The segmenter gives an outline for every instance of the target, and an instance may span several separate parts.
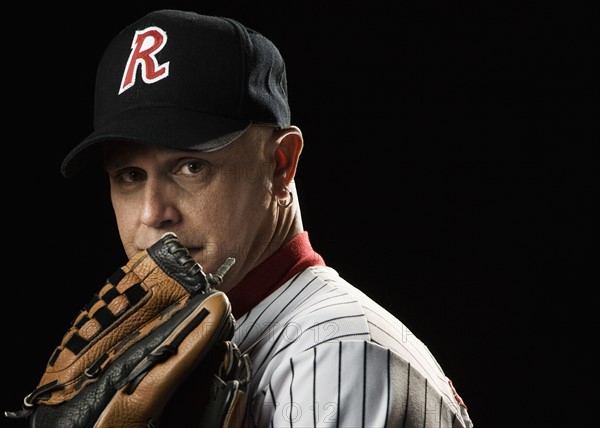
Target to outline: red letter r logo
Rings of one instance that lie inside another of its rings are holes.
[[[134,85],[136,78],[136,71],[139,65],[141,68],[141,76],[145,83],[151,84],[168,76],[169,68],[169,62],[159,65],[155,55],[164,47],[167,41],[167,34],[161,28],[155,27],[149,27],[140,31],[136,31],[132,44],[132,49],[124,71],[119,91],[119,95]]]

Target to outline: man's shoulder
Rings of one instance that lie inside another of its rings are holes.
[[[348,281],[332,268],[324,266],[316,266],[308,269],[303,273],[309,278],[309,281],[321,282],[322,286],[319,291],[313,296],[313,300],[317,301],[323,298],[324,294],[329,294],[332,300],[343,301],[348,305],[360,309],[366,320],[371,324],[370,328],[375,327],[380,331],[387,331],[394,336],[409,334],[410,332],[406,326],[400,321],[399,317],[394,314],[387,309],[380,303],[371,297],[359,286]],[[331,306],[331,310],[337,310],[338,308]]]
[[[319,319],[339,320],[331,323],[341,326],[351,317],[361,321],[364,332],[371,340],[380,345],[391,349],[402,354],[406,351],[407,341],[416,342],[415,346],[423,346],[406,325],[396,316],[358,287],[340,276],[336,270],[325,266],[315,266],[303,271],[303,283],[312,284],[314,292],[295,308],[294,319],[298,320],[303,319],[307,324]]]
[[[311,273],[325,282],[331,290],[335,291],[339,301],[347,302],[347,306],[356,313],[360,313],[366,329],[368,340],[379,346],[389,350],[402,359],[410,363],[413,368],[426,373],[430,376],[445,379],[443,371],[428,348],[399,317],[392,313],[356,286],[348,282],[333,269],[324,267],[311,268]],[[343,305],[327,306],[333,318]],[[320,296],[315,296],[315,301],[321,301],[321,306],[326,306],[326,301]],[[309,316],[313,316],[315,312],[310,312]]]
[[[333,375],[342,369],[344,379],[350,383],[365,374],[362,370],[354,370],[356,362],[367,369],[369,378],[388,372],[395,381],[393,387],[400,391],[406,391],[405,385],[400,383],[410,378],[413,386],[420,385],[429,389],[428,402],[435,399],[454,404],[447,377],[424,343],[419,340],[402,321],[356,286],[343,278],[335,269],[325,266],[312,266],[301,272],[268,297],[243,320],[244,324],[260,330],[259,337],[267,337],[256,346],[254,364],[264,370],[260,372],[266,386],[275,377],[278,381],[294,372],[297,380],[290,381],[300,389],[304,379],[313,379],[311,370],[318,364],[317,373],[327,373]],[[420,396],[417,389],[410,397]],[[347,372],[344,367],[354,368]]]
[[[265,299],[248,314],[240,319],[238,325],[240,330],[252,330],[255,336],[259,337],[267,332],[271,335],[281,334],[286,340],[286,348],[293,347],[295,352],[304,349],[308,349],[321,343],[349,340],[367,340],[389,349],[406,359],[418,364],[425,356],[428,360],[432,357],[426,347],[401,320],[357,287],[346,280],[333,268],[325,266],[312,266],[299,273]]]

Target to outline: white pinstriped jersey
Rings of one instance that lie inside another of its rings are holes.
[[[299,272],[237,320],[234,340],[242,351],[248,350],[253,362],[253,376],[248,393],[248,406],[245,427],[473,427],[465,407],[446,376],[426,346],[401,322],[359,290],[341,278],[334,269],[324,266],[311,266]]]

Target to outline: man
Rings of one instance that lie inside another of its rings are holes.
[[[228,294],[237,323],[233,341],[253,359],[244,426],[434,427],[472,427],[467,408],[426,346],[397,319],[335,272],[312,247],[304,226],[294,180],[304,142],[301,130],[291,124],[285,64],[276,47],[265,37],[233,20],[171,10],[162,10],[148,14],[119,33],[107,48],[97,70],[94,131],[66,156],[61,173],[71,178],[84,168],[102,165],[109,177],[111,199],[121,241],[128,258],[149,247],[168,231],[174,232],[207,272],[214,272],[229,256],[237,259],[218,288]]]

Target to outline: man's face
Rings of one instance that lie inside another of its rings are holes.
[[[236,262],[226,276],[221,288],[225,292],[242,279],[245,274],[274,251],[269,245],[274,233],[277,219],[277,207],[272,193],[273,151],[272,145],[258,142],[252,129],[227,147],[210,153],[189,152],[154,146],[129,143],[108,143],[105,147],[105,168],[109,176],[111,199],[121,240],[128,258],[153,244],[167,231],[174,231],[206,273],[213,273],[229,257],[236,257]]]

